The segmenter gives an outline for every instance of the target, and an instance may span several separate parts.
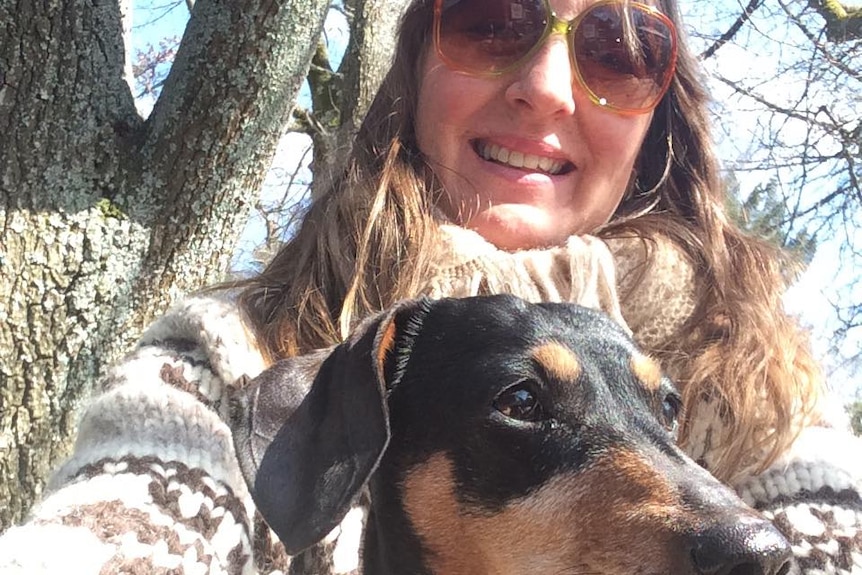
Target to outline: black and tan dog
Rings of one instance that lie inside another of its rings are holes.
[[[258,508],[292,554],[322,539],[341,520],[360,491],[368,484],[372,501],[363,552],[364,573],[403,575],[641,574],[780,575],[789,571],[789,546],[779,533],[679,450],[673,440],[681,400],[672,384],[615,323],[601,313],[566,304],[529,304],[510,296],[407,302],[365,323],[351,341],[335,348],[318,369],[306,360],[281,361],[232,397],[232,422],[239,459]]]

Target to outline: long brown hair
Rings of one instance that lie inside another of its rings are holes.
[[[420,60],[430,31],[432,5],[426,0],[413,3],[403,15],[393,63],[358,131],[343,172],[335,178],[326,193],[312,203],[297,234],[283,246],[260,275],[248,281],[239,301],[265,353],[272,359],[302,353],[333,344],[344,338],[352,322],[404,298],[417,296],[436,227],[431,217],[427,170],[415,143],[414,124],[420,79]]]
[[[780,298],[785,286],[776,249],[742,233],[725,215],[725,195],[709,132],[708,99],[697,61],[682,40],[676,77],[655,114],[637,162],[638,177],[609,225],[598,233],[604,237],[635,235],[647,241],[659,234],[669,237],[689,256],[701,279],[698,307],[674,350],[651,350],[678,380],[692,419],[704,397],[718,401],[727,427],[718,461],[710,471],[728,480],[747,465],[767,465],[792,441],[802,417],[807,417],[817,397],[820,381],[802,333],[781,310]],[[427,273],[436,227],[431,214],[437,185],[416,146],[414,130],[422,58],[429,43],[433,4],[430,0],[414,0],[403,16],[394,61],[358,132],[344,169],[323,196],[313,202],[296,236],[283,247],[260,275],[247,281],[239,302],[265,354],[272,360],[335,344],[343,338],[354,321],[419,292]],[[675,0],[664,0],[659,7],[681,28]],[[686,441],[690,426],[684,425],[681,438]]]
[[[785,290],[786,266],[793,264],[774,246],[744,233],[726,214],[727,199],[709,129],[708,98],[698,61],[682,38],[675,79],[662,104],[657,109],[636,163],[639,181],[618,209],[619,218],[600,232],[603,237],[634,235],[647,239],[659,234],[670,237],[690,258],[700,279],[697,307],[672,350],[650,350],[672,374],[682,390],[689,415],[679,437],[684,446],[704,400],[713,400],[721,415],[724,427],[711,471],[727,481],[746,469],[762,470],[792,442],[804,421],[811,418],[822,390],[822,376],[811,354],[806,335],[783,311],[781,298]],[[660,8],[676,23],[680,22],[676,0],[663,0]],[[653,193],[640,194],[640,189],[653,187],[658,180],[662,182]],[[633,218],[645,205],[651,206],[647,214]],[[662,176],[669,160],[670,164],[666,179]]]

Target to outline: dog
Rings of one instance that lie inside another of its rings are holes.
[[[605,314],[571,304],[534,304],[506,295],[475,298],[407,301],[364,322],[348,341],[330,350],[323,361],[305,358],[281,361],[235,390],[229,399],[231,424],[240,465],[258,509],[292,555],[321,540],[340,522],[363,488],[370,489],[371,504],[363,542],[362,567],[365,575],[652,574],[697,575],[783,575],[790,570],[790,547],[779,531],[689,458],[674,443],[682,399],[656,363],[639,351],[625,331]]]

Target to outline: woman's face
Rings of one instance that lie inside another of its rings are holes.
[[[573,78],[567,39],[555,33],[523,65],[506,75],[491,78],[470,76],[445,67],[432,47],[426,51],[418,102],[416,130],[419,148],[430,162],[445,189],[440,208],[456,223],[475,230],[499,248],[511,251],[558,244],[571,235],[591,232],[609,220],[626,191],[638,153],[653,114],[621,115],[595,105]],[[551,7],[561,19],[571,20],[593,0],[551,0]]]

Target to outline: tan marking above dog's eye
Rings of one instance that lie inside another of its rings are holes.
[[[640,353],[635,353],[630,360],[630,366],[633,373],[648,390],[652,391],[656,391],[660,388],[662,379],[662,370],[659,364],[654,360],[648,356]]]
[[[581,365],[579,360],[572,350],[558,342],[548,342],[533,349],[532,356],[534,359],[550,377],[563,381],[574,381],[581,375]]]

